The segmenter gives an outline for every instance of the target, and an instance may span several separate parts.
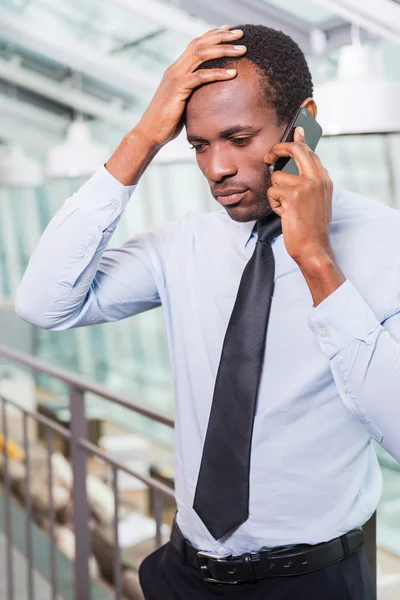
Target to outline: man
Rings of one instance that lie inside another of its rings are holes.
[[[333,186],[328,174],[297,129],[294,143],[278,143],[288,123],[300,105],[316,116],[310,72],[298,46],[284,34],[262,26],[247,25],[231,30],[225,25],[196,39],[166,72],[142,120],[127,134],[110,160],[57,213],[40,239],[19,288],[15,309],[21,317],[37,326],[55,330],[121,319],[163,305],[176,389],[176,483],[177,517],[170,542],[146,558],[139,571],[146,600],[196,600],[219,597],[253,600],[370,600],[374,595],[360,529],[376,509],[381,489],[380,471],[372,445],[373,438],[399,460],[400,313],[400,214],[392,209]],[[179,220],[130,238],[121,248],[105,249],[136,184],[159,149],[179,134],[184,124],[201,170],[222,210],[202,215],[189,213]],[[279,156],[292,156],[300,169],[298,176],[268,170]]]

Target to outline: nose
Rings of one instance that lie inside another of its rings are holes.
[[[234,158],[226,147],[223,147],[216,145],[210,148],[207,154],[208,162],[206,169],[206,177],[214,182],[222,182],[225,178],[235,176],[238,170]]]

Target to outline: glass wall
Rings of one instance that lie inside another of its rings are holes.
[[[400,153],[400,135],[365,135],[361,136],[347,136],[322,139],[317,152],[335,184],[393,207],[400,208],[400,169],[398,163],[398,157]],[[378,545],[400,556],[400,465],[377,444],[374,445],[380,462],[383,480],[383,491],[378,510],[377,541]]]
[[[131,396],[132,400],[157,410],[173,414],[174,394],[162,313],[160,308],[124,321],[71,330],[54,332],[33,328],[33,351],[36,356],[53,364],[84,375],[101,383],[114,391]],[[1,189],[0,194],[0,238],[7,251],[2,253],[1,267],[4,299],[12,300],[32,252],[43,230],[67,197],[79,188],[84,180],[53,181],[38,189]],[[108,247],[120,245],[135,233],[170,219],[175,219],[189,210],[202,212],[215,209],[215,203],[199,170],[194,164],[152,165],[136,190]],[[104,409],[108,418],[172,445],[172,433],[168,428],[150,422],[139,416],[135,416],[121,408],[105,404]],[[67,395],[65,387],[48,377],[38,375],[38,384],[59,396]],[[103,403],[97,398],[92,398],[98,407]],[[191,190],[190,197],[183,190]]]
[[[37,356],[51,363],[94,379],[114,391],[131,396],[133,401],[173,414],[174,393],[161,308],[124,321],[61,332],[51,332],[34,328],[33,352]],[[0,301],[11,303],[30,256],[41,233],[66,198],[79,188],[84,180],[67,180],[48,183],[37,189],[0,189]],[[322,139],[317,151],[335,184],[400,209],[400,170],[397,159],[400,154],[400,135],[365,135]],[[203,177],[194,164],[152,165],[144,176],[132,198],[110,243],[110,247],[120,245],[135,233],[169,219],[175,219],[189,210],[209,211],[217,208]],[[379,510],[378,541],[400,555],[400,466],[377,446],[384,479],[384,491]],[[172,444],[172,431],[138,416],[134,416],[120,408],[103,405],[108,418],[168,444]],[[39,376],[38,383],[56,395],[65,396],[66,390],[48,378]],[[90,402],[101,404],[98,398],[89,398]]]

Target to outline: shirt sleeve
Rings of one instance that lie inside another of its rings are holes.
[[[68,198],[44,231],[33,253],[17,291],[15,309],[18,315],[29,323],[45,329],[59,330],[91,324],[113,321],[159,306],[161,302],[157,284],[162,281],[162,266],[160,262],[160,246],[161,232],[154,229],[132,237],[120,248],[106,250],[107,245],[136,186],[123,186],[103,167],[91,177],[72,197]]]
[[[318,337],[320,347],[329,360],[332,373],[340,396],[346,407],[357,415],[361,423],[369,432],[396,460],[400,460],[400,306],[381,324],[372,310],[352,283],[347,279],[341,286],[311,311],[308,324]]]

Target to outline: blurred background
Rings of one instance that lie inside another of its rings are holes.
[[[325,134],[317,150],[334,183],[400,209],[400,0],[133,0],[0,0],[0,345],[90,379],[116,395],[132,398],[134,403],[173,418],[174,395],[161,308],[122,322],[55,333],[32,327],[17,317],[12,307],[17,287],[40,235],[63,202],[107,160],[124,135],[141,118],[166,68],[181,54],[191,39],[216,26],[259,22],[290,34],[305,52],[313,75],[319,119]],[[184,135],[161,151],[142,179],[110,243],[117,246],[137,232],[190,210],[209,211],[217,209]],[[90,440],[95,445],[167,485],[173,485],[173,428],[86,391],[84,395]],[[377,526],[379,599],[400,599],[400,466],[377,446],[385,486],[378,513]],[[71,387],[56,377],[27,368],[3,354],[0,358],[0,395],[69,428],[69,404]],[[18,456],[18,448],[31,443],[38,455],[47,438],[43,428],[30,419],[24,436],[25,413],[8,407],[2,413],[7,416],[9,441],[17,443],[16,458],[4,445],[4,457],[26,464],[26,452]],[[128,507],[149,520],[135,524],[145,531],[156,518],[148,504],[147,487],[120,473],[119,487]],[[40,597],[68,597],[66,582],[54,592],[54,573],[44,564],[33,564],[34,577],[42,577]],[[91,457],[89,467],[104,484],[109,474],[101,460]],[[68,461],[68,449],[54,436],[52,453]],[[4,523],[8,512],[19,509],[11,496],[3,503]],[[3,580],[5,599],[17,593],[18,581],[11,585]],[[116,579],[99,566],[96,577],[115,585]],[[48,523],[42,515],[30,515],[44,532]],[[169,512],[162,512],[166,526],[174,509],[172,501]],[[92,591],[93,597],[103,597],[105,587]],[[13,552],[26,553],[23,542]],[[14,484],[11,475],[6,482],[9,488]],[[132,558],[133,571],[139,562]],[[53,525],[50,532],[53,542],[55,533]],[[52,569],[60,572],[59,561]],[[188,182],[193,193],[187,196]],[[46,577],[53,582],[47,589]]]

